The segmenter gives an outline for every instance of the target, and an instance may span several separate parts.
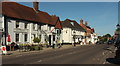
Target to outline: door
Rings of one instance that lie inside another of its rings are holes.
[[[51,35],[49,35],[49,45],[51,45]]]

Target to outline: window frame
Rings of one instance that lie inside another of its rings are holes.
[[[19,33],[16,33],[15,36],[16,42],[19,42]]]
[[[16,21],[16,28],[19,28],[20,26],[20,25],[19,21]]]
[[[24,34],[24,41],[27,42],[28,34]]]

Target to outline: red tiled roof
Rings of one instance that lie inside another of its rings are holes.
[[[35,22],[39,22],[47,24],[55,25],[56,24],[56,20],[55,22],[54,18],[51,17],[48,13],[40,11],[37,12],[32,8],[19,4],[15,2],[2,2],[2,14],[9,17],[21,19]]]
[[[61,20],[60,22],[59,18],[58,16],[58,21],[56,23],[55,28],[60,29],[62,29]]]
[[[84,35],[89,36],[92,32],[92,30],[85,25],[81,23],[80,22],[80,26],[84,28],[86,30],[86,34]]]

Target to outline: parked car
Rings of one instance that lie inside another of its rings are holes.
[[[113,44],[115,42],[112,40],[110,40],[106,43],[109,44]]]
[[[104,42],[102,41],[97,41],[96,44],[104,44]]]

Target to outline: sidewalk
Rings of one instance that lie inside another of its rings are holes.
[[[40,52],[38,53],[48,52],[54,50],[61,50],[71,48],[75,46],[69,45],[64,45],[60,48],[56,47],[54,49],[50,47],[51,48],[47,48],[43,47],[43,50],[41,50],[35,51],[37,50],[33,51],[25,51],[27,52],[23,51],[18,51],[20,50],[12,51],[7,51],[7,55],[2,55],[4,56],[8,56],[15,55],[24,54],[33,53]],[[76,45],[76,47],[78,46],[82,46],[80,45]]]

